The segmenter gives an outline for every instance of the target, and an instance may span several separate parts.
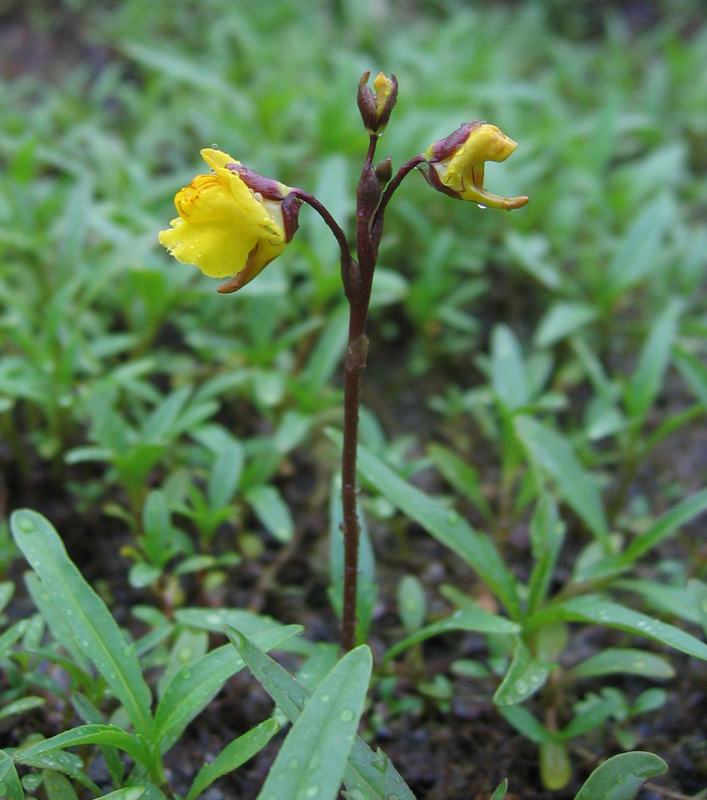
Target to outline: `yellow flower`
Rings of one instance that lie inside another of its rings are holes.
[[[529,201],[527,196],[507,198],[487,192],[483,187],[485,161],[503,162],[517,147],[517,143],[501,132],[496,126],[476,121],[463,125],[454,133],[430,146],[424,155],[431,168],[426,176],[431,185],[435,188],[456,198],[475,202],[481,206],[509,210],[522,207]]]
[[[226,153],[215,149],[204,149],[200,153],[211,169],[209,174],[196,175],[189,186],[178,191],[174,201],[179,216],[171,221],[171,228],[160,232],[159,240],[178,261],[196,265],[208,276],[218,278],[235,276],[218,288],[222,293],[235,291],[249,282],[271,261],[282,252],[297,228],[297,216],[301,201],[292,194],[290,187],[262,177],[245,168]]]

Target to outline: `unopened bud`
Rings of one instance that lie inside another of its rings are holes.
[[[392,163],[391,158],[389,155],[387,158],[377,164],[375,168],[375,174],[381,189],[389,182],[392,176]]]
[[[366,130],[373,135],[382,133],[389,120],[391,114],[397,100],[398,85],[395,76],[387,77],[382,71],[374,80],[373,84],[374,92],[368,85],[368,80],[371,72],[365,72],[359,82],[357,101]]]

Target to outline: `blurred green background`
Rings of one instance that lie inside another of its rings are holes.
[[[302,442],[313,425],[338,419],[338,393],[330,388],[344,347],[345,321],[335,242],[317,216],[303,209],[299,234],[284,254],[240,294],[226,298],[216,295],[214,282],[169,258],[155,240],[173,215],[173,193],[204,168],[197,151],[214,143],[259,172],[314,192],[351,231],[355,184],[367,141],[355,105],[356,82],[364,70],[394,72],[400,84],[399,104],[378,149],[399,164],[470,118],[491,121],[521,144],[511,160],[487,167],[486,187],[500,194],[528,194],[532,200],[523,211],[503,215],[433,194],[417,174],[408,178],[391,206],[376,279],[372,356],[391,423],[409,421],[425,438],[435,436],[428,409],[452,417],[466,403],[462,394],[486,373],[484,355],[491,327],[505,321],[532,350],[534,384],[579,391],[598,376],[590,354],[610,372],[633,366],[637,350],[672,295],[686,311],[683,345],[694,391],[705,391],[698,363],[705,351],[704,275],[707,246],[707,26],[702,2],[393,3],[389,2],[197,2],[159,1],[3,3],[0,33],[0,278],[1,312],[0,421],[10,505],[33,502],[25,477],[49,463],[60,480],[67,463],[100,456],[107,448],[100,410],[113,407],[138,430],[158,401],[179,386],[200,387],[199,400],[213,404],[191,422],[214,415],[237,435],[281,430],[290,448]],[[568,425],[597,426],[603,436],[618,431],[616,399],[608,392],[592,408],[564,403]],[[127,490],[137,512],[147,476],[162,450]],[[200,459],[171,448],[164,472]],[[89,501],[102,490],[75,487]],[[99,445],[99,452],[73,452],[85,444]],[[566,341],[581,332],[579,351]]]

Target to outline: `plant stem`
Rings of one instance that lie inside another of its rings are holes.
[[[368,348],[366,328],[375,261],[370,231],[370,222],[374,209],[366,208],[359,198],[357,205],[357,251],[360,274],[360,295],[356,303],[349,296],[349,328],[344,377],[344,414],[342,464],[342,497],[344,549],[344,576],[341,650],[346,653],[355,646],[357,615],[358,560],[360,533],[358,518],[356,483],[356,473],[361,371],[365,368]],[[370,172],[378,136],[370,135],[369,146],[359,186],[363,184]]]
[[[344,552],[343,599],[341,649],[345,654],[356,645],[358,566],[360,531],[357,505],[356,474],[361,372],[365,369],[368,349],[366,333],[367,318],[379,242],[382,234],[384,211],[391,197],[406,175],[426,159],[420,154],[402,166],[382,194],[376,186],[376,178],[372,165],[378,137],[373,133],[369,138],[369,145],[357,192],[357,226],[356,237],[358,262],[352,258],[345,234],[325,207],[312,195],[299,189],[293,189],[296,196],[316,210],[332,231],[340,246],[343,284],[349,304],[349,327],[344,377],[344,410],[342,464],[342,496]]]

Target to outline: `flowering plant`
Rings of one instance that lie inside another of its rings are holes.
[[[211,168],[211,173],[197,176],[174,197],[178,215],[171,223],[171,228],[160,233],[159,240],[179,262],[196,264],[207,276],[230,279],[218,288],[223,294],[241,289],[285,249],[297,229],[299,209],[305,202],[320,214],[336,238],[340,248],[343,286],[350,306],[348,346],[345,361],[342,490],[344,545],[344,588],[341,650],[352,650],[356,637],[357,577],[359,530],[355,489],[360,382],[361,371],[365,368],[368,349],[366,326],[372,286],[387,205],[404,178],[418,167],[432,187],[453,197],[487,207],[510,210],[523,207],[529,199],[525,196],[506,198],[484,190],[484,166],[486,161],[503,161],[513,153],[518,144],[493,125],[476,121],[463,124],[459,129],[402,165],[394,177],[389,157],[374,166],[375,148],[397,102],[398,86],[396,78],[380,72],[370,88],[368,71],[359,80],[357,102],[370,142],[357,189],[356,259],[352,254],[347,235],[315,195],[258,175],[225,153],[213,148],[200,151]]]

